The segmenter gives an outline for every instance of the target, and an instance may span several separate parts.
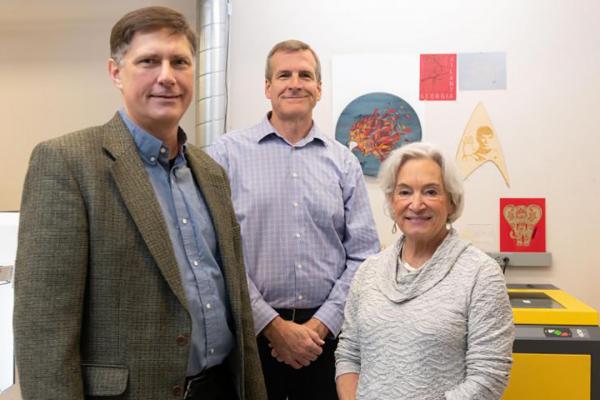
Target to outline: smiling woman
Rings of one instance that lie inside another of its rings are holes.
[[[397,174],[396,187],[392,195],[393,217],[400,230],[404,233],[405,239],[403,256],[407,258],[412,255],[411,265],[418,266],[422,265],[425,260],[429,259],[446,235],[448,231],[446,225],[449,213],[453,212],[454,206],[447,193],[442,178],[441,166],[431,159],[423,158],[421,159],[410,159],[403,164]],[[423,255],[417,259],[419,252]]]
[[[365,261],[357,271],[346,302],[345,319],[336,354],[336,381],[340,399],[451,399],[466,398],[499,399],[507,385],[511,362],[511,353],[514,336],[511,310],[502,273],[497,263],[485,254],[460,238],[449,225],[460,216],[463,206],[463,187],[454,165],[429,143],[412,143],[392,152],[382,166],[379,177],[390,215],[403,234],[394,245]]]

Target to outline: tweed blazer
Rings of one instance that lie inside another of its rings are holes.
[[[182,399],[189,352],[191,321],[179,272],[166,224],[134,141],[117,113],[107,124],[82,130],[39,144],[32,154],[23,192],[16,265],[14,322],[15,350],[23,399],[78,399],[108,396],[112,399]],[[230,188],[224,171],[198,148],[189,145],[186,156],[197,184],[204,196],[214,225],[234,324],[237,346],[228,359],[240,399],[265,399],[266,395],[257,351],[240,242],[240,232],[230,200]]]

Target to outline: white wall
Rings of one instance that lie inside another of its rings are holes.
[[[600,102],[600,25],[595,21],[600,13],[600,3],[595,0],[480,0],[464,1],[436,0],[404,1],[400,0],[342,1],[310,0],[232,0],[229,129],[255,124],[269,108],[263,94],[264,57],[275,42],[292,37],[307,41],[319,52],[323,65],[324,92],[315,114],[316,123],[332,134],[338,116],[332,114],[331,57],[337,54],[360,53],[387,53],[410,54],[443,52],[506,51],[508,67],[508,90],[491,92],[459,92],[457,102],[426,103],[424,140],[435,142],[453,154],[468,119],[478,101],[483,101],[502,142],[511,180],[511,189],[506,188],[498,172],[490,165],[483,166],[466,181],[467,202],[465,214],[456,225],[460,231],[491,230],[497,247],[498,197],[547,197],[547,246],[554,258],[554,266],[544,269],[520,269],[507,271],[509,282],[551,282],[575,295],[596,308],[600,308],[600,294],[595,293],[600,277],[600,256],[595,252],[600,216],[596,208],[600,193],[596,171],[600,170],[599,141],[595,131],[600,124],[600,114],[595,108]],[[144,1],[4,0],[0,1],[0,116],[4,122],[1,133],[2,142],[7,150],[0,159],[0,210],[17,210],[28,156],[35,143],[71,130],[105,122],[119,106],[121,98],[108,79],[106,67],[109,29],[124,12],[144,5],[161,4],[175,7],[195,22],[194,0]],[[369,181],[371,199],[382,241],[389,244],[391,222],[383,215],[379,190]],[[182,126],[193,133],[193,112],[187,113]]]
[[[477,102],[483,101],[501,141],[509,171],[511,187],[507,188],[497,170],[490,163],[483,166],[465,182],[467,200],[465,212],[455,226],[464,234],[478,232],[491,233],[493,251],[498,249],[499,197],[545,197],[547,202],[547,250],[553,254],[553,266],[549,268],[512,269],[507,272],[508,282],[523,283],[553,283],[599,310],[600,255],[595,248],[599,240],[600,214],[597,209],[600,198],[600,187],[597,174],[600,169],[600,139],[597,134],[600,118],[597,108],[600,103],[600,25],[596,22],[600,12],[600,2],[593,0],[564,1],[560,0],[450,1],[348,0],[342,1],[305,0],[301,2],[266,0],[233,0],[230,67],[230,100],[228,128],[238,128],[256,123],[270,107],[263,95],[264,58],[272,45],[280,40],[298,38],[311,44],[319,54],[323,65],[323,97],[315,112],[315,122],[332,135],[338,115],[332,115],[331,60],[334,55],[353,53],[396,53],[401,54],[503,51],[507,53],[508,91],[458,92],[457,102],[426,102],[424,140],[436,143],[449,153],[454,154],[463,131]],[[379,232],[384,243],[391,243],[391,221],[382,213],[382,198],[376,185],[369,179],[368,186]],[[362,71],[356,71],[356,80],[361,79]]]
[[[167,5],[182,12],[195,24],[195,2],[190,0],[149,1],[139,0],[104,0],[99,2],[71,0],[1,0],[0,7],[0,118],[4,123],[0,132],[5,151],[0,159],[0,211],[17,211],[20,203],[20,195],[30,153],[34,145],[41,141],[72,131],[107,122],[121,105],[121,96],[109,79],[107,66],[110,29],[119,18],[127,12],[146,5]],[[182,125],[189,132],[194,132],[194,110],[186,112]]]

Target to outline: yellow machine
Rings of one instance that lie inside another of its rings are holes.
[[[513,349],[513,366],[508,387],[502,400],[566,399],[573,400],[600,400],[600,329],[598,325],[598,312],[570,295],[551,285],[509,285],[509,294],[514,316],[516,337]]]

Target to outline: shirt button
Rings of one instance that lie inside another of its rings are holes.
[[[177,345],[181,346],[185,346],[188,342],[188,340],[186,336],[184,335],[179,335],[178,337],[177,335],[176,341]]]
[[[302,264],[297,264],[297,268],[300,269],[302,269]]]
[[[166,152],[166,148],[165,147],[161,147],[160,149],[160,153],[163,154],[167,153]]]
[[[196,260],[194,260],[193,263],[194,266],[198,266],[199,264],[200,263]]]
[[[150,162],[154,163],[156,161],[156,157],[152,156],[149,158]]]
[[[182,396],[183,392],[183,390],[181,386],[177,385],[172,388],[172,392],[174,396],[178,397]]]
[[[296,207],[298,207],[298,202],[293,202],[293,206]]]
[[[215,351],[214,348],[210,348],[212,349],[209,349],[209,353],[212,354],[214,354]]]
[[[293,172],[292,175],[292,177],[296,178],[297,176],[298,178],[298,174],[295,172]]]
[[[303,298],[303,295],[299,295],[298,298],[300,300],[304,299]]]
[[[183,224],[187,224],[188,222],[189,221],[185,218],[183,218],[182,221]]]
[[[300,236],[300,233],[296,233],[295,236],[296,238],[300,238],[301,234]]]
[[[207,309],[211,309],[211,307],[212,307],[210,303],[207,303],[206,306]]]

